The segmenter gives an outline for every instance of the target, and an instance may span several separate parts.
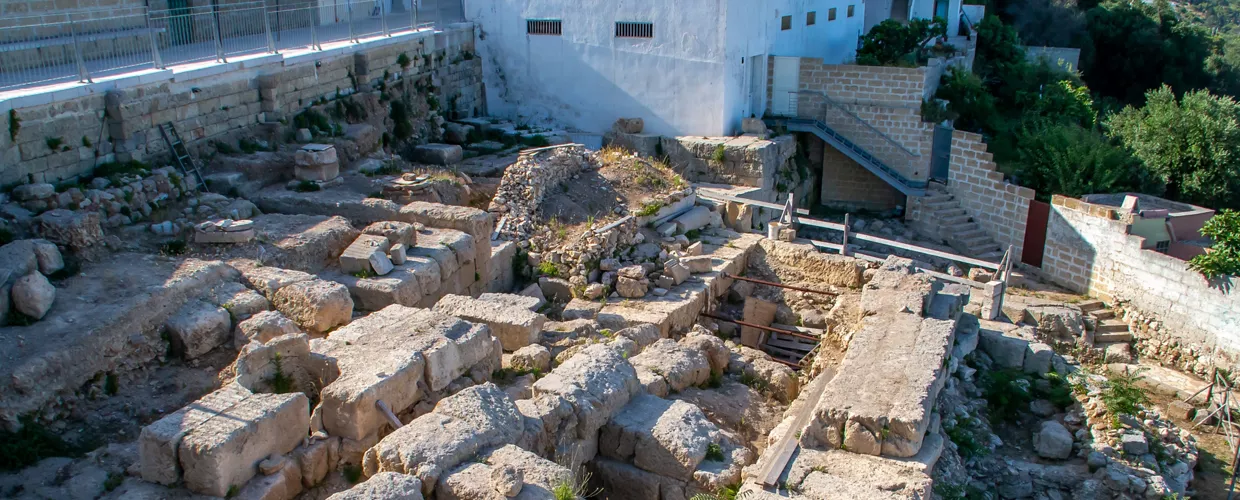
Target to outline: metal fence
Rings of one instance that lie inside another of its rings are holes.
[[[139,8],[65,12],[57,22],[24,23],[19,19],[14,26],[0,27],[0,91],[73,81],[88,82],[93,78],[152,68],[160,69],[175,65],[212,61],[225,62],[232,57],[300,49],[321,50],[323,44],[383,36],[464,20],[461,0],[319,0],[288,3],[273,0],[155,10]]]

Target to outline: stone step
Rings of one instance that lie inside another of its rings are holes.
[[[1105,333],[1110,333],[1129,332],[1128,324],[1121,321],[1113,320],[1107,320],[1099,323],[1095,331],[1100,334]]]
[[[976,255],[989,254],[998,252],[1001,260],[1002,256],[1002,250],[996,243],[991,242],[988,244],[983,244],[965,247],[965,252],[969,255]]]
[[[952,207],[933,211],[933,216],[941,220],[944,219],[957,216],[968,216],[967,212],[962,208],[956,207]]]
[[[977,254],[974,254],[976,258],[989,261],[997,262],[1003,258],[1005,252],[998,250]]]
[[[944,201],[927,203],[926,206],[929,209],[937,212],[937,211],[949,209],[955,209],[959,208],[959,203],[954,200],[949,201]]]
[[[1121,342],[1129,342],[1134,339],[1130,332],[1124,331],[1126,332],[1106,333],[1099,332],[1095,333],[1093,342],[1094,346],[1098,346],[1102,344]]]
[[[923,197],[923,203],[927,204],[931,204],[949,202],[953,201],[955,199],[952,195],[945,193],[937,193]]]
[[[1083,302],[1077,304],[1080,309],[1085,312],[1090,312],[1095,311],[1106,308],[1105,304],[1099,300],[1091,300]]]
[[[962,210],[959,210],[960,213],[946,216],[939,216],[936,213],[936,217],[940,220],[942,225],[947,226],[954,226],[966,223],[971,223],[972,221],[971,217]]]
[[[961,241],[974,240],[979,238],[983,238],[989,240],[989,235],[976,224],[971,222],[970,223],[958,225],[951,228],[955,237]]]
[[[1115,312],[1109,309],[1102,309],[1100,310],[1094,310],[1088,311],[1088,314],[1101,321],[1102,320],[1112,319],[1115,318]]]

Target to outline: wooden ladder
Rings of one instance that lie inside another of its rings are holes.
[[[190,154],[171,121],[158,126],[162,136],[169,148],[182,174],[195,180],[195,184],[201,192],[209,192],[204,180],[197,166],[197,162]]]

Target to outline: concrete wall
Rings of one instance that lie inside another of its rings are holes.
[[[840,64],[854,60],[858,37],[863,34],[866,4],[859,0],[806,0],[798,2],[784,2],[771,16],[765,16],[766,31],[772,34],[770,53],[776,56],[815,58],[829,64]],[[790,30],[783,30],[781,25],[783,16],[791,16]],[[809,11],[815,13],[815,25],[807,25]],[[835,9],[835,20],[830,19],[831,9]],[[853,9],[851,17],[848,10],[851,5]]]
[[[821,204],[834,208],[853,211],[860,210],[867,210],[883,212],[892,210],[905,204],[907,199],[902,193],[833,147],[827,146],[823,152],[823,171],[820,195]]]
[[[1156,316],[1184,341],[1201,343],[1235,353],[1240,351],[1240,296],[1234,289],[1215,287],[1198,273],[1189,269],[1185,261],[1150,250],[1142,250],[1143,239],[1128,233],[1129,215],[1120,213],[1115,207],[1087,203],[1076,199],[1054,195],[1047,231],[1047,242],[1043,260],[1043,271],[1058,284],[1075,291],[1112,301],[1129,301],[1129,306]],[[1223,282],[1235,287],[1237,278],[1231,277]]]
[[[1004,249],[1011,245],[1016,256],[1021,255],[1030,201],[1034,198],[1035,192],[1031,189],[1008,183],[1003,180],[1003,174],[996,170],[996,166],[980,135],[961,131],[953,131],[947,189],[981,228],[985,230]],[[1051,238],[1048,234],[1048,249]]]
[[[864,8],[857,0],[634,0],[623,2],[596,0],[466,0],[466,17],[481,26],[479,49],[485,60],[488,98],[493,113],[513,119],[597,133],[607,131],[618,117],[643,117],[647,133],[669,136],[686,135],[719,136],[738,132],[742,118],[761,115],[764,109],[763,89],[767,54],[805,55],[838,63],[852,58]],[[616,38],[613,23],[620,21],[653,22],[654,38]],[[526,21],[530,19],[554,19],[562,22],[562,35],[528,35]],[[792,16],[791,29],[781,30],[781,17]],[[806,14],[815,11],[816,24],[807,27]],[[836,21],[828,21],[830,8],[838,9]],[[849,3],[855,6],[852,18],[846,16]]]
[[[0,184],[67,181],[89,173],[98,164],[130,158],[144,161],[162,157],[167,147],[155,126],[171,121],[192,150],[202,149],[211,140],[233,140],[243,135],[254,135],[268,112],[272,121],[295,114],[319,98],[334,98],[338,92],[350,93],[355,79],[362,84],[381,77],[385,70],[394,75],[403,72],[396,60],[401,53],[407,53],[412,61],[407,78],[431,74],[443,106],[455,101],[461,115],[472,115],[483,108],[480,59],[465,60],[462,55],[473,51],[473,25],[461,25],[446,32],[405,34],[386,39],[296,55],[265,55],[244,61],[187,69],[171,69],[40,93],[0,101],[0,118],[6,133],[0,134]],[[20,126],[13,140],[9,135],[10,108],[16,112]],[[61,140],[56,150],[49,149],[48,137]],[[431,53],[429,61],[417,56]]]

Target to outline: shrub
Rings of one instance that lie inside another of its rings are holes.
[[[1014,418],[1022,411],[1028,408],[1028,404],[1032,400],[1031,383],[1030,377],[1018,370],[1010,369],[990,371],[982,377],[981,383],[984,397],[987,401],[992,414],[1002,419],[1009,420]]]
[[[16,137],[20,129],[21,125],[20,126],[21,121],[15,110],[11,109],[9,111],[9,124],[8,122],[9,130],[10,140],[16,143]]]
[[[294,191],[299,192],[313,192],[321,190],[321,186],[317,183],[312,181],[307,180],[303,180],[294,185]]]
[[[714,149],[712,156],[712,160],[717,163],[722,164],[725,160],[725,156],[726,148],[721,144]]]
[[[721,446],[716,443],[709,443],[707,449],[705,456],[705,460],[719,462],[723,462],[725,459]]]
[[[1101,398],[1109,413],[1112,417],[1123,414],[1131,415],[1137,413],[1139,405],[1149,404],[1149,400],[1143,390],[1137,387],[1137,383],[1144,378],[1141,374],[1147,369],[1142,368],[1131,372],[1127,369],[1121,374],[1112,375],[1102,391]]]
[[[925,46],[930,40],[946,35],[946,21],[941,18],[929,19],[916,19],[906,24],[893,19],[887,19],[872,28],[861,40],[861,45],[856,54],[857,63],[863,65],[883,66],[898,65],[910,66],[925,58]]]
[[[48,457],[67,456],[73,454],[77,451],[59,437],[41,425],[28,418],[23,418],[21,430],[17,432],[12,432],[5,430],[0,430],[0,470],[15,470],[23,468]]]
[[[539,264],[538,269],[538,274],[553,277],[558,277],[559,273],[558,269],[554,264],[549,261],[544,261]]]
[[[1205,236],[1212,238],[1214,242],[1207,252],[1194,257],[1189,263],[1189,267],[1210,279],[1225,275],[1240,276],[1240,212],[1229,210],[1222,210],[1204,224],[1200,232]]]
[[[661,202],[652,200],[643,203],[640,208],[635,214],[640,217],[653,216],[665,205]]]
[[[408,67],[412,62],[410,57],[405,53],[403,52],[398,56],[397,61],[398,65],[403,69]]]
[[[1037,123],[1022,128],[1014,134],[1015,148],[1012,165],[1020,184],[1034,189],[1039,199],[1049,202],[1052,195],[1057,194],[1077,198],[1085,194],[1133,191],[1151,193],[1161,193],[1161,184],[1143,164],[1123,149],[1113,145],[1099,133],[1073,124],[1049,125]]]

